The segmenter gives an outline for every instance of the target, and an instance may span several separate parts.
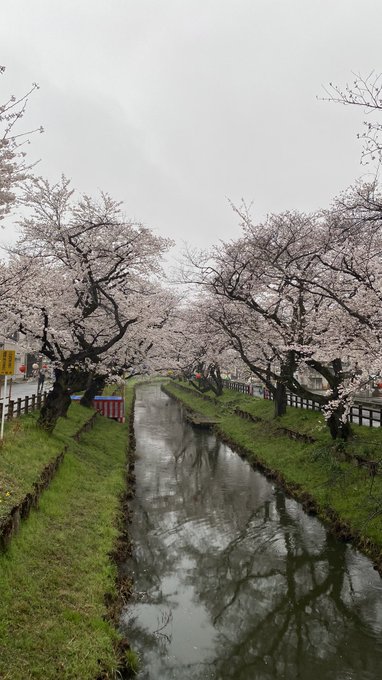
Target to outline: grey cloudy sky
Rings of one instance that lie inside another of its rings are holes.
[[[12,0],[3,9],[0,30],[0,63],[7,67],[6,76],[0,80],[2,102],[8,93],[22,94],[33,80],[41,87],[31,98],[25,123],[28,127],[42,124],[47,132],[32,139],[30,158],[41,158],[38,173],[55,181],[63,171],[80,191],[94,193],[100,187],[125,203],[127,213],[163,234],[199,247],[238,235],[237,221],[226,199],[253,201],[255,217],[289,208],[311,210],[328,205],[332,197],[366,171],[360,164],[360,144],[355,137],[364,117],[361,111],[319,101],[324,85],[332,81],[342,84],[352,79],[352,72],[382,71],[381,27],[382,3],[376,0],[67,0]]]

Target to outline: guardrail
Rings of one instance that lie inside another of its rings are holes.
[[[349,419],[350,423],[372,427],[382,427],[382,408],[367,406],[363,404],[357,404],[350,407]],[[261,397],[272,400],[272,394],[265,388],[260,389],[256,386],[236,381],[224,380],[224,385],[226,388],[256,397]],[[320,411],[321,407],[319,403],[313,400],[300,397],[291,393],[287,393],[287,404],[293,407],[306,409],[316,411]]]
[[[42,393],[34,394],[14,399],[9,399],[5,408],[5,420],[11,420],[16,417],[35,411],[40,410],[45,403],[47,396],[47,391]],[[2,416],[3,402],[0,402],[0,420]]]

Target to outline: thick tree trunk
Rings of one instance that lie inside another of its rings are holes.
[[[273,390],[274,404],[274,417],[280,417],[286,414],[287,401],[287,397],[285,384],[281,381],[277,381],[276,386]]]
[[[67,372],[61,369],[56,369],[55,374],[55,380],[52,390],[48,393],[46,401],[41,410],[38,421],[38,425],[46,431],[51,433],[54,429],[60,417],[66,417],[69,408],[71,404],[71,393],[85,388],[88,380],[88,375],[84,373]]]
[[[70,393],[63,380],[56,380],[51,391],[48,394],[44,406],[42,407],[38,421],[38,425],[43,429],[49,433],[53,432],[59,417],[65,417],[71,402]]]
[[[295,354],[293,350],[290,350],[287,354],[286,361],[280,366],[280,377],[276,384],[276,388],[273,388],[273,395],[275,404],[275,411],[274,413],[275,417],[281,417],[286,414],[287,402],[287,386],[293,386],[294,374],[296,367]]]
[[[94,397],[102,393],[107,379],[103,376],[93,376],[90,381],[90,383],[87,387],[80,401],[80,405],[91,408]]]

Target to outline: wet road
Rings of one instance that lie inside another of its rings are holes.
[[[12,383],[10,386],[10,381],[8,381],[6,398],[9,399],[9,394],[11,394],[11,399],[22,398],[26,396],[30,396],[33,394],[37,394],[37,379],[31,379],[33,380],[22,381],[24,382]],[[51,387],[51,381],[45,381],[44,387],[44,391],[48,391]],[[2,385],[1,396],[1,400],[3,399],[4,391],[3,393],[4,388]]]

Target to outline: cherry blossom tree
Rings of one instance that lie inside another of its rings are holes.
[[[29,141],[29,137],[38,130],[25,130],[22,124],[29,97],[38,87],[35,82],[27,93],[19,97],[2,95],[0,103],[0,225],[16,203],[16,197],[22,183],[31,173],[33,164],[28,163],[25,148]],[[2,322],[2,333],[5,337],[14,330],[14,319],[8,317],[6,301],[16,295],[20,284],[20,277],[15,278],[14,267],[4,260],[0,260],[0,311]],[[5,66],[0,66],[0,79],[4,76]],[[25,279],[29,267],[24,265],[23,270]]]
[[[13,251],[22,261],[32,261],[35,275],[23,289],[17,303],[21,330],[55,366],[55,382],[40,415],[39,424],[48,431],[53,430],[58,417],[65,414],[70,403],[70,392],[87,388],[90,373],[99,373],[99,366],[117,344],[122,341],[130,327],[139,322],[146,300],[152,293],[154,279],[161,274],[160,258],[170,245],[170,241],[155,235],[149,229],[124,217],[120,204],[103,192],[97,200],[86,195],[76,198],[68,180],[63,176],[55,186],[40,178],[30,182],[22,202],[30,214],[21,221],[22,236]]]
[[[382,143],[381,139],[382,125],[381,119],[382,103],[382,74],[371,71],[366,77],[361,74],[355,74],[352,82],[342,87],[331,82],[325,90],[327,95],[326,100],[347,106],[360,107],[367,116],[367,120],[364,120],[363,125],[364,131],[356,135],[363,141],[362,162],[367,165],[370,161],[382,160]]]
[[[172,347],[173,327],[177,312],[178,296],[157,283],[151,287],[150,292],[140,299],[139,315],[136,323],[130,325],[122,339],[103,355],[102,360],[89,374],[87,387],[80,403],[89,407],[95,395],[101,393],[106,383],[123,381],[128,376],[161,373],[172,368],[172,363],[169,359]]]
[[[206,295],[200,294],[184,303],[179,305],[172,330],[172,341],[169,356],[172,361],[172,370],[182,375],[201,393],[211,391],[217,396],[221,396],[223,389],[223,381],[221,373],[221,368],[226,366],[229,359],[227,355],[228,340],[211,317],[211,307],[214,301]]]
[[[214,318],[230,339],[233,347],[250,370],[268,386],[275,400],[275,415],[280,416],[286,411],[286,389],[300,396],[318,401],[327,412],[327,420],[332,436],[346,439],[350,432],[347,416],[347,410],[352,390],[356,384],[360,361],[366,350],[371,352],[372,338],[360,322],[360,314],[349,314],[349,305],[342,303],[331,293],[335,288],[335,278],[340,279],[344,285],[340,295],[349,295],[349,280],[328,266],[326,257],[331,251],[331,225],[323,215],[306,215],[295,212],[269,216],[265,223],[255,225],[245,210],[238,210],[243,228],[243,238],[213,248],[209,258],[194,258],[195,280],[220,301],[220,306],[214,306]],[[328,395],[319,395],[307,389],[300,380],[298,370],[306,365],[324,376],[331,387]]]
[[[30,173],[32,165],[27,162],[25,147],[29,140],[29,136],[37,130],[21,130],[19,125],[24,116],[29,97],[38,87],[35,82],[27,93],[19,97],[12,95],[4,99],[0,106],[0,222],[9,213],[16,200],[16,192],[20,185]],[[0,76],[4,74],[6,68],[0,65]],[[42,126],[38,131],[43,132]]]
[[[376,183],[364,183],[358,182],[336,199],[330,210],[323,211],[322,218],[325,222],[326,240],[319,251],[320,276],[314,277],[301,276],[300,282],[307,286],[312,293],[324,296],[329,306],[330,314],[327,320],[330,347],[337,346],[339,355],[346,361],[348,377],[345,381],[344,395],[350,398],[352,393],[367,383],[371,374],[379,375],[382,370],[381,335],[382,270],[381,265],[382,239],[382,201],[380,189]],[[320,351],[325,357],[325,348],[321,347]]]

